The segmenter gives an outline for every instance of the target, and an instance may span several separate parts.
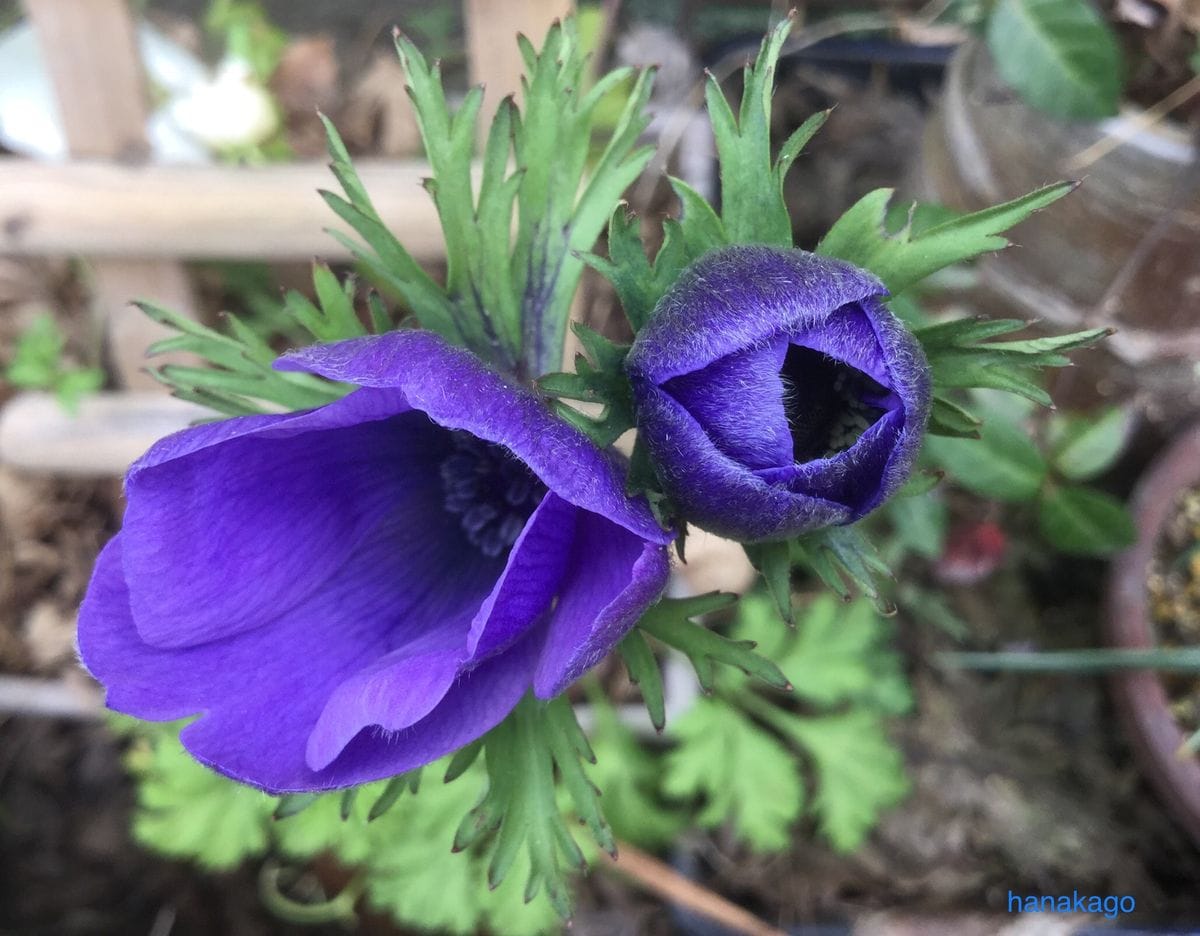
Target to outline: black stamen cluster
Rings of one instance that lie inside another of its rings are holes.
[[[440,467],[445,509],[458,517],[467,539],[485,555],[495,558],[510,548],[520,534],[528,518],[546,493],[546,488],[527,466],[501,446],[483,441],[465,432],[454,432],[454,452],[445,458]]]

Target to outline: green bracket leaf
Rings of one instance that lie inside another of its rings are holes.
[[[345,198],[326,191],[319,192],[328,206],[367,243],[365,247],[335,230],[330,235],[347,247],[372,275],[402,296],[421,325],[453,342],[477,348],[485,344],[481,326],[477,323],[466,331],[444,291],[420,266],[383,223],[353,166],[345,146],[332,122],[322,115],[331,159],[331,170],[343,189]]]
[[[718,664],[735,668],[778,689],[790,689],[788,680],[773,662],[754,652],[753,642],[731,640],[690,621],[694,617],[732,606],[738,599],[733,595],[713,593],[692,598],[662,600],[645,613],[638,626],[644,631],[667,645],[684,653],[692,663],[702,688],[710,693],[716,685]]]
[[[486,735],[483,744],[489,784],[482,799],[461,822],[453,843],[457,852],[495,834],[487,873],[490,887],[496,888],[505,878],[524,848],[531,865],[525,891],[526,902],[543,890],[563,920],[571,915],[572,901],[564,863],[580,870],[587,866],[583,854],[567,828],[556,799],[554,779],[556,767],[579,815],[600,847],[615,853],[613,838],[597,803],[598,792],[587,778],[578,761],[595,759],[568,703],[562,696],[545,704],[527,695],[508,718]]]
[[[941,391],[971,388],[1000,390],[1018,395],[1044,406],[1052,406],[1052,399],[1034,380],[1037,371],[1043,368],[1068,366],[1071,362],[1065,353],[1091,346],[1112,333],[1110,329],[1096,328],[1060,336],[1021,340],[995,341],[987,340],[1028,327],[1022,320],[961,319],[915,329],[914,334],[923,345],[931,368],[934,388]],[[971,414],[949,400],[944,394],[936,394],[931,421],[937,434],[963,437],[971,434]]]
[[[627,668],[630,680],[639,687],[652,724],[657,731],[661,732],[665,725],[665,702],[661,671],[652,651],[641,630],[635,628],[622,641],[618,648]]]
[[[572,328],[580,339],[586,355],[576,355],[576,373],[552,373],[541,377],[538,382],[539,389],[548,396],[602,404],[603,409],[599,417],[592,417],[569,406],[558,406],[559,414],[589,435],[599,448],[606,448],[624,433],[634,428],[635,422],[632,393],[622,365],[630,348],[615,344],[584,325],[577,323]]]
[[[390,779],[379,796],[368,811],[367,820],[372,822],[382,816],[396,804],[402,794],[406,791],[415,796],[419,791],[422,769],[418,768],[414,770],[404,773]]]
[[[970,214],[921,230],[914,230],[911,222],[894,235],[886,230],[887,207],[894,190],[878,189],[864,196],[839,219],[817,246],[816,253],[842,259],[869,270],[881,279],[890,293],[895,296],[932,273],[952,264],[1008,246],[1009,242],[1000,234],[1072,191],[1077,183],[1061,182],[1043,188],[1015,200]]]
[[[854,596],[847,583],[854,583],[872,602],[882,614],[893,614],[896,608],[884,595],[884,584],[892,581],[891,571],[869,538],[854,525],[828,528],[792,541],[792,556],[795,561],[805,563],[823,583],[846,601],[850,601]]]
[[[782,175],[809,136],[820,126],[820,119],[803,134],[793,136],[785,147],[786,166],[773,165],[770,136],[771,100],[777,61],[793,22],[789,18],[782,21],[763,42],[755,62],[746,66],[739,114],[735,116],[714,76],[709,75],[704,92],[719,157],[722,198],[722,222],[730,243],[761,243],[784,247],[792,247],[792,226],[782,195]]]
[[[754,544],[744,544],[744,549],[751,563],[762,577],[782,619],[790,626],[794,626],[795,622],[792,605],[791,582],[791,567],[792,563],[791,546],[785,541]]]
[[[170,387],[175,395],[230,415],[266,412],[279,407],[293,410],[324,405],[343,396],[349,388],[310,374],[275,371],[271,366],[277,355],[265,340],[235,316],[229,315],[226,320],[232,334],[224,335],[199,323],[149,303],[136,303],[146,315],[176,331],[176,335],[157,342],[147,351],[151,356],[169,352],[183,352],[195,355],[212,365],[207,368],[171,364],[150,371],[153,376]],[[313,307],[318,318],[323,313]]]

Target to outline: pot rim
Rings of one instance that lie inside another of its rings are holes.
[[[1200,484],[1200,423],[1195,423],[1176,437],[1142,477],[1131,501],[1138,536],[1134,545],[1116,557],[1110,567],[1104,623],[1107,640],[1117,648],[1144,649],[1155,647],[1155,633],[1150,619],[1146,575],[1156,546],[1181,490]],[[1170,712],[1166,690],[1156,671],[1145,670],[1113,673],[1109,678],[1117,708],[1144,773],[1193,838],[1200,843],[1200,757],[1178,758],[1176,753],[1188,737]]]

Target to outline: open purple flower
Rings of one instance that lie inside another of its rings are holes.
[[[278,364],[361,387],[339,401],[308,412],[243,417],[193,428],[160,441],[129,470],[124,528],[101,553],[79,617],[79,651],[86,666],[105,685],[110,708],[153,721],[203,714],[182,732],[182,741],[198,759],[234,778],[274,792],[319,790],[379,779],[430,762],[496,726],[530,688],[541,699],[555,696],[610,650],[665,587],[668,539],[644,503],[626,498],[620,468],[576,430],[554,416],[531,391],[512,385],[470,355],[425,332],[398,332],[297,351]]]
[[[687,269],[662,299],[635,341],[627,360],[640,430],[664,488],[679,506],[683,518],[716,533],[749,542],[779,539],[859,519],[889,497],[906,480],[918,453],[930,403],[930,373],[920,346],[881,302],[886,290],[876,278],[852,265],[801,251],[737,245],[710,252]]]

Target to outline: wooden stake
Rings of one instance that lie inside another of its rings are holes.
[[[487,86],[479,126],[479,140],[482,144],[499,103],[504,97],[520,91],[520,79],[525,69],[516,40],[517,33],[525,35],[539,49],[550,24],[572,12],[573,0],[464,0],[464,13],[471,82]]]
[[[55,92],[70,155],[127,161],[143,161],[150,153],[144,129],[148,113],[147,91],[137,43],[136,28],[125,0],[25,0],[25,7],[38,39]],[[140,357],[147,346],[169,334],[163,327],[143,317],[131,318],[126,309],[133,294],[171,304],[178,313],[195,316],[195,303],[184,271],[177,263],[148,262],[140,268],[146,277],[140,282],[130,281],[128,266],[109,275],[102,262],[95,264],[96,285],[112,283],[131,290],[131,296],[100,290],[93,297],[93,308],[104,329],[112,358],[119,362]],[[158,385],[138,368],[127,370],[118,365],[114,374],[123,386],[158,390]],[[153,289],[169,283],[170,294],[156,295]],[[114,347],[118,338],[126,347]]]
[[[608,866],[625,875],[642,888],[722,925],[732,931],[747,936],[786,936],[784,931],[767,923],[744,909],[683,876],[661,861],[625,842],[618,844],[618,858]]]
[[[315,162],[256,167],[143,165],[127,166],[92,161],[49,165],[21,159],[0,159],[0,254],[32,256],[77,255],[100,258],[271,260],[348,259],[350,255],[325,229],[352,233],[322,201],[317,189],[340,190],[326,163]],[[361,160],[355,166],[383,222],[418,260],[434,261],[444,257],[444,243],[436,210],[420,181],[431,174],[426,162]]]

